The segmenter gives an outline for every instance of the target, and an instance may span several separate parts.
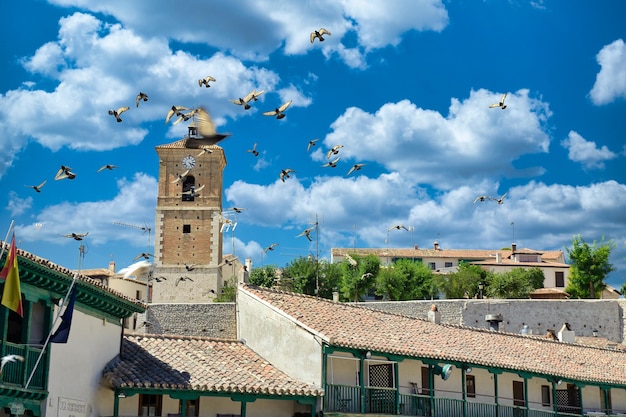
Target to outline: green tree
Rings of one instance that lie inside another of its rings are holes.
[[[420,262],[415,262],[409,259],[400,259],[391,266],[383,269],[377,278],[376,283],[377,294],[383,296],[383,298],[396,301],[401,300],[426,299],[434,297],[434,285],[432,271],[425,265]]]
[[[590,245],[583,240],[581,234],[573,237],[572,248],[566,248],[569,261],[571,266],[568,285],[565,290],[571,297],[578,298],[599,298],[601,293],[606,287],[605,278],[610,272],[614,270],[613,266],[609,261],[611,251],[615,246],[613,240],[605,241],[603,236],[599,243],[595,241]]]
[[[221,293],[214,298],[214,302],[235,302],[236,298],[237,286],[237,277],[233,276],[225,282],[221,290]]]
[[[509,272],[494,273],[489,276],[486,288],[486,295],[491,298],[519,299],[528,298],[535,289],[543,287],[544,277],[543,272],[538,268],[515,268]]]
[[[355,254],[349,254],[349,257],[355,262],[351,263],[347,257],[343,261],[340,265],[342,274],[342,278],[340,290],[343,300],[354,301],[358,301],[362,299],[362,295],[367,294],[374,288],[375,279],[379,272],[380,268],[380,259],[374,255],[369,255],[362,257]]]
[[[489,273],[477,265],[472,265],[466,262],[459,263],[457,272],[448,274],[436,275],[434,278],[437,288],[443,292],[448,299],[459,299],[467,297],[472,298],[479,293],[479,285],[481,282],[486,283]]]
[[[341,284],[341,280],[342,274],[338,264],[331,264],[323,260],[318,263],[313,259],[306,257],[300,257],[285,266],[282,276],[285,281],[290,280],[291,285],[289,290],[299,293],[310,295],[316,295],[316,290],[319,285],[319,297],[331,299],[333,290]]]
[[[250,272],[249,277],[249,284],[253,285],[271,288],[276,284],[276,280],[277,278],[276,273],[277,267],[274,265],[267,265],[260,268],[255,268]]]

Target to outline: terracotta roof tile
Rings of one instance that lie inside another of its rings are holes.
[[[580,345],[552,341],[547,339],[466,327],[436,324],[422,320],[374,310],[352,304],[334,302],[320,298],[243,285],[239,290],[274,306],[302,325],[317,333],[331,345],[440,361],[452,361],[518,371],[524,371],[574,380],[626,385],[626,356],[623,352]]]
[[[333,256],[343,256],[347,253],[360,255],[364,256],[370,254],[380,257],[411,258],[422,258],[426,257],[433,258],[444,258],[473,259],[477,260],[495,258],[496,253],[500,253],[503,259],[512,255],[512,250],[500,250],[492,249],[488,250],[478,249],[447,249],[421,248],[417,249],[407,248],[355,248],[332,248],[331,252]],[[548,261],[555,261],[563,256],[563,252],[559,250],[555,251],[539,251],[531,249],[523,248],[521,249],[516,249],[515,253],[541,254],[543,260]]]
[[[126,335],[123,341],[123,354],[110,361],[103,370],[103,377],[114,388],[137,388],[141,387],[235,393],[265,394],[287,396],[322,396],[322,390],[309,384],[295,380],[273,366],[239,341],[226,339],[217,339],[183,336],[143,335]]]

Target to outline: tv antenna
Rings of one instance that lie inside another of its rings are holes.
[[[113,221],[113,225],[114,224],[125,227],[141,230],[148,233],[148,253],[151,253],[151,233],[152,229],[147,224],[141,225],[134,224],[122,222],[120,221]]]

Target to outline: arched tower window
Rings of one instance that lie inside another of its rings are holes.
[[[184,178],[182,186],[182,201],[194,201],[195,179],[193,176],[189,175]]]

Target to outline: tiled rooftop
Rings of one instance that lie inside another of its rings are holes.
[[[239,341],[226,339],[214,339],[186,336],[126,335],[123,341],[123,350],[122,359],[118,356],[108,363],[103,372],[104,379],[114,388],[151,388],[191,390],[214,392],[264,394],[286,396],[318,396],[322,394],[321,390],[309,384],[295,380],[273,366]]]
[[[581,381],[602,382],[626,385],[626,355],[621,351],[558,342],[542,338],[465,327],[436,324],[426,321],[369,309],[352,304],[338,303],[315,297],[243,285],[240,290],[282,311],[301,326],[315,332],[330,345],[395,354],[409,357],[433,359],[441,362],[452,361],[515,371],[523,371]]]
[[[493,249],[489,250],[477,249],[448,249],[420,248],[416,249],[412,248],[358,248],[354,249],[350,248],[331,248],[332,256],[344,256],[348,253],[362,255],[372,254],[379,257],[412,258],[443,258],[466,259],[495,259],[496,253],[500,253],[503,259],[507,258],[512,255],[512,250],[499,250]],[[541,254],[543,261],[556,261],[563,256],[563,251],[541,251],[525,248],[518,248],[514,253],[535,254]]]

